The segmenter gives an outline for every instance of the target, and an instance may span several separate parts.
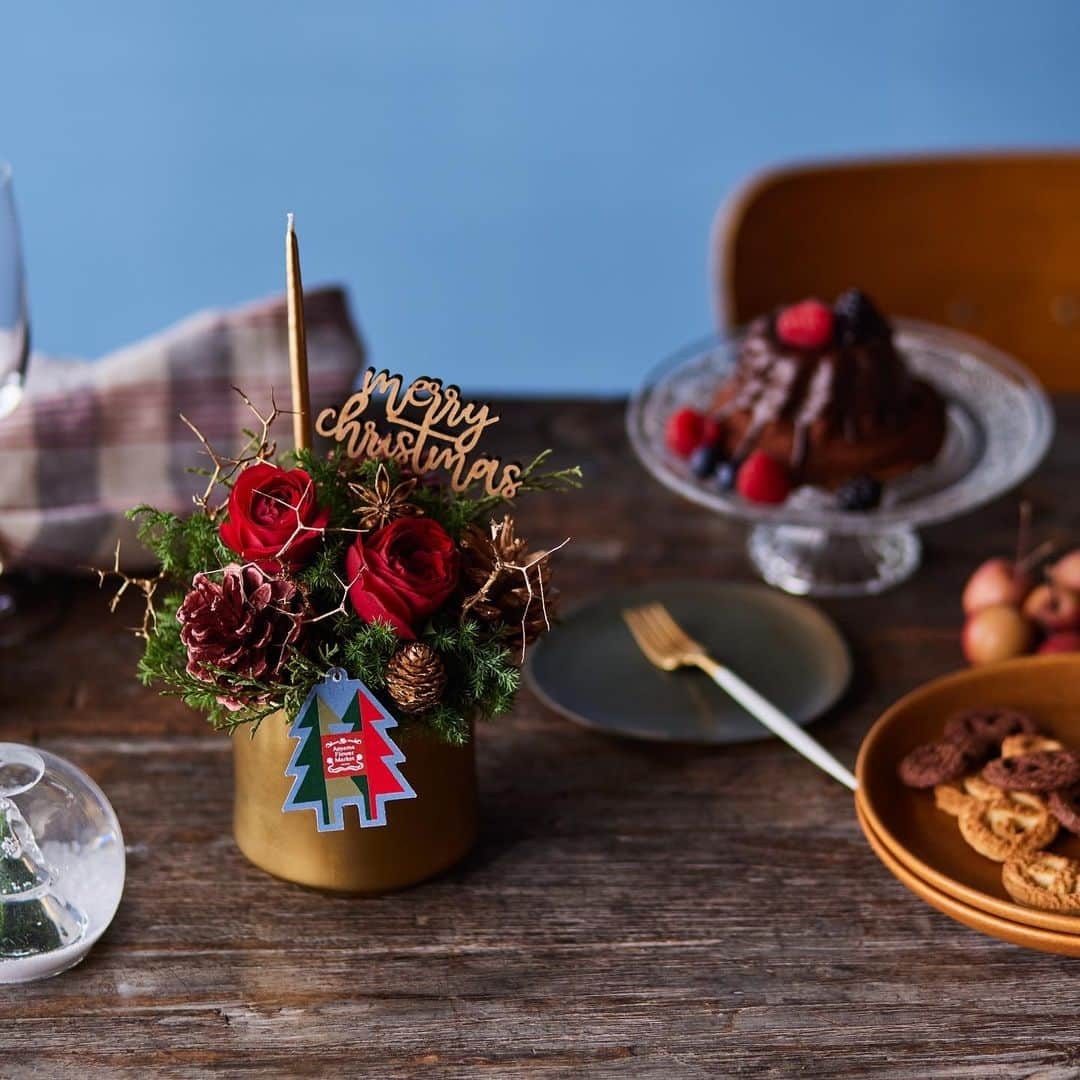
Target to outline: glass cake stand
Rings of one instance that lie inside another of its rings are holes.
[[[652,372],[628,406],[627,423],[631,444],[644,465],[662,484],[695,502],[751,524],[748,553],[766,581],[792,593],[808,595],[861,595],[880,592],[907,579],[920,565],[921,547],[915,528],[966,513],[1016,485],[1036,468],[1048,448],[1055,427],[1050,403],[1036,379],[1019,363],[985,343],[955,331],[907,319],[895,319],[895,341],[912,371],[937,389],[947,401],[946,438],[936,460],[886,484],[880,507],[866,513],[839,510],[831,493],[808,486],[799,488],[780,506],[757,505],[694,476],[687,462],[667,450],[664,437],[665,422],[674,410],[687,406],[701,409],[714,396],[719,381],[732,369],[743,333],[705,339],[682,349]]]

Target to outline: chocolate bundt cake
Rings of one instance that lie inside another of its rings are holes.
[[[724,452],[737,462],[757,448],[787,464],[795,481],[833,488],[858,475],[885,480],[932,460],[942,447],[945,431],[945,402],[934,388],[911,374],[904,359],[894,346],[892,327],[863,293],[850,289],[832,307],[809,299],[752,322],[742,342],[734,371],[718,390],[711,413],[721,424]]]

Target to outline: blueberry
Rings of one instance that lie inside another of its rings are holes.
[[[720,458],[720,453],[717,447],[709,444],[704,444],[697,447],[693,452],[690,458],[690,468],[694,475],[700,479],[705,479],[712,475]]]
[[[848,481],[838,489],[836,496],[838,505],[842,510],[859,512],[874,509],[880,502],[882,494],[882,483],[869,475],[859,475]]]
[[[714,481],[719,490],[724,491],[729,491],[734,488],[738,469],[738,463],[730,460],[723,460],[718,463],[714,475]]]

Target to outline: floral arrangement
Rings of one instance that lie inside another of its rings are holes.
[[[157,577],[135,580],[114,570],[123,581],[113,604],[132,585],[147,599],[139,677],[205,713],[215,729],[255,723],[280,709],[291,717],[330,668],[342,668],[378,694],[395,713],[424,722],[451,743],[468,740],[471,716],[491,717],[509,710],[518,689],[525,648],[549,627],[557,594],[551,583],[551,550],[535,549],[517,533],[506,495],[472,485],[461,491],[431,472],[418,475],[390,455],[351,457],[337,449],[325,457],[305,449],[279,455],[270,433],[278,408],[265,415],[244,399],[260,423],[236,458],[221,456],[195,431],[211,461],[205,490],[188,518],[142,505],[131,511],[140,539],[161,562]],[[547,451],[519,472],[513,495],[577,486],[581,470],[544,471]]]

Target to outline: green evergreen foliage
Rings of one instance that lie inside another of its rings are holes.
[[[295,717],[312,687],[333,667],[338,665],[378,694],[385,693],[387,664],[400,643],[390,626],[377,622],[367,624],[353,614],[345,593],[345,554],[356,538],[355,496],[349,485],[373,486],[380,463],[321,457],[307,450],[285,455],[285,465],[305,468],[314,483],[319,504],[330,508],[329,528],[313,559],[296,577],[318,619],[307,624],[302,650],[292,653],[272,685],[224,671],[214,671],[221,685],[211,685],[189,674],[177,613],[196,573],[216,571],[239,559],[219,539],[219,523],[200,510],[188,518],[142,505],[128,514],[137,524],[138,536],[161,563],[163,578],[153,597],[154,613],[137,673],[146,685],[154,684],[205,714],[213,728],[228,730],[247,723],[257,725],[278,708]],[[449,678],[441,703],[410,722],[426,723],[450,743],[468,741],[470,716],[493,717],[509,711],[519,687],[520,675],[515,656],[497,634],[470,619],[462,620],[457,604],[435,616],[420,636],[440,654]],[[420,483],[409,498],[456,540],[468,525],[491,517],[507,500],[469,492],[455,493],[446,486]],[[518,494],[580,486],[580,468],[542,472],[549,453],[543,452],[523,470]],[[233,712],[217,700],[225,692],[246,702],[245,708]],[[401,468],[393,461],[385,463],[392,485],[402,481]]]

